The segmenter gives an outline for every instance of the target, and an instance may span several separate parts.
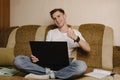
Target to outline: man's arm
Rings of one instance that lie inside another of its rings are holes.
[[[77,43],[81,46],[81,48],[87,52],[90,52],[90,47],[88,43],[85,41],[81,40]]]
[[[90,52],[90,47],[88,43],[84,40],[80,39],[80,37],[75,34],[72,28],[69,28],[67,33],[70,38],[71,38],[80,45],[81,48],[87,52]]]

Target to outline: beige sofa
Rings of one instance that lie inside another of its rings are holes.
[[[73,26],[73,28],[78,29],[83,35],[86,40],[90,44],[91,48],[91,49],[90,53],[86,53],[83,51],[79,49],[76,49],[72,52],[73,56],[76,56],[76,59],[80,59],[86,61],[86,62],[88,66],[88,70],[85,72],[89,72],[91,71],[95,68],[105,69],[108,70],[113,71],[115,70],[118,74],[119,72],[119,66],[113,66],[113,32],[112,28],[106,26],[102,24],[88,23],[90,24],[83,24],[79,26]],[[46,26],[36,25],[24,25],[22,26],[18,26],[12,27],[5,29],[3,29],[0,33],[0,66],[2,66],[12,68],[10,67],[15,68],[15,67],[13,64],[14,57],[18,55],[23,55],[30,56],[31,52],[29,44],[29,41],[33,40],[38,41],[45,40],[45,37],[48,31],[49,30],[55,28],[55,26],[53,25]],[[0,76],[0,80],[20,80],[25,80],[24,75],[27,73],[20,71],[15,75],[13,76]],[[98,79],[90,77],[83,76],[78,78],[80,80],[98,80]],[[32,80],[34,79],[30,79],[28,80]]]

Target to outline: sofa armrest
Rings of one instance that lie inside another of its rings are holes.
[[[114,46],[113,49],[113,66],[116,67],[120,67],[120,46]]]

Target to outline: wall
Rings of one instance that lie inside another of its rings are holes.
[[[10,0],[11,2],[10,21],[11,21],[10,24],[11,26],[18,25],[33,24],[48,25],[52,23],[52,21],[49,15],[50,10],[54,9],[55,8],[63,8],[66,12],[67,16],[67,20],[69,24],[76,25],[78,25],[86,23],[100,23],[104,24],[113,28],[114,32],[114,45],[119,46],[120,46],[120,36],[117,34],[120,34],[120,28],[119,30],[120,24],[120,0]]]

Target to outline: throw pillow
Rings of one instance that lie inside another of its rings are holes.
[[[11,65],[13,65],[14,55],[14,49],[12,48],[0,48],[0,66]]]

